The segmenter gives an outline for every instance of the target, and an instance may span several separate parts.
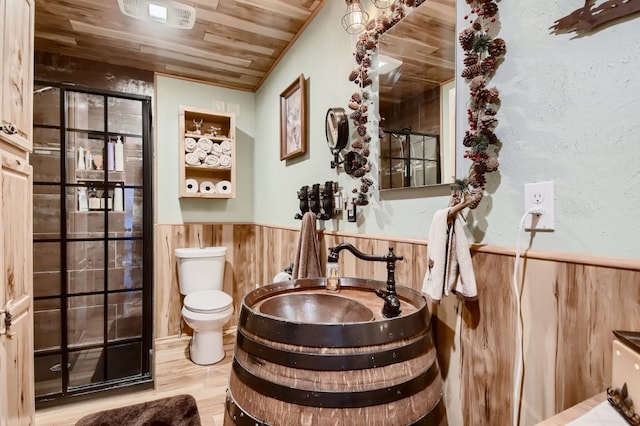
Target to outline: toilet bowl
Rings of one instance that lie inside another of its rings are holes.
[[[181,248],[175,250],[175,255],[178,260],[178,275],[181,294],[185,295],[181,312],[184,321],[194,331],[190,344],[190,358],[195,364],[207,365],[215,363],[223,359],[225,355],[223,347],[222,328],[230,319],[234,310],[232,297],[222,291],[227,247],[209,247],[207,248]]]

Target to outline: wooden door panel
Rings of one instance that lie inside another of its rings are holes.
[[[26,425],[33,424],[35,407],[33,365],[32,251],[32,168],[25,158],[0,151],[0,162],[2,167],[0,175],[1,201],[0,205],[2,246],[3,271],[0,286],[0,307],[6,309],[11,316],[11,324],[0,335],[0,391],[7,396],[2,398],[0,414],[0,425]]]
[[[0,77],[0,127],[0,137],[19,148],[30,151],[32,147],[33,52],[34,0],[3,0],[5,16],[2,22],[2,56],[0,56],[0,63],[2,70]]]

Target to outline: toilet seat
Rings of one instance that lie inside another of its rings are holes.
[[[200,314],[207,314],[220,313],[226,311],[232,306],[233,300],[231,296],[220,290],[205,290],[188,294],[184,299],[184,307],[189,311]]]

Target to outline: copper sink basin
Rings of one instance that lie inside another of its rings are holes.
[[[323,293],[288,293],[269,298],[262,303],[259,308],[260,312],[289,321],[301,323],[321,323],[330,324],[364,322],[373,321],[375,317],[373,312],[366,306],[359,302],[345,297]]]

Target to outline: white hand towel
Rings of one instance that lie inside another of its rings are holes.
[[[219,157],[219,161],[220,167],[230,167],[231,165],[231,157],[227,155],[222,155]]]
[[[220,143],[220,146],[223,153],[228,155],[232,153],[231,152],[232,145],[230,140],[225,140]]]
[[[196,149],[197,145],[197,143],[195,139],[189,137],[185,139],[185,152],[192,152]]]
[[[202,164],[197,154],[192,152],[191,153],[187,153],[185,156],[185,161],[187,165],[189,165],[194,166]]]
[[[223,152],[222,148],[220,144],[220,143],[216,143],[218,142],[212,144],[212,152],[218,154],[222,154]]]
[[[204,161],[207,155],[207,153],[201,149],[200,148],[196,148],[193,153],[194,154],[196,154],[198,158],[201,162]]]
[[[426,294],[432,301],[436,302],[440,301],[444,292],[444,288],[447,258],[448,240],[448,234],[447,219],[448,209],[443,209],[435,212],[433,217],[428,236],[427,261],[427,270],[423,282],[422,292]]]
[[[205,159],[204,163],[208,166],[215,167],[219,166],[220,161],[218,156],[213,154],[209,154]]]
[[[205,152],[206,154],[210,153],[212,148],[212,144],[213,144],[211,140],[203,137],[199,139],[197,144],[198,148]]]
[[[449,208],[435,211],[429,232],[428,249],[428,260],[427,271],[424,278],[422,291],[434,302],[438,303],[442,297],[453,293],[465,300],[477,300],[477,287],[467,240],[462,223],[457,216],[450,230],[447,223]]]
[[[463,299],[469,301],[477,300],[477,285],[468,243],[461,220],[457,215],[453,227],[451,241],[447,274],[448,280],[446,289]]]

